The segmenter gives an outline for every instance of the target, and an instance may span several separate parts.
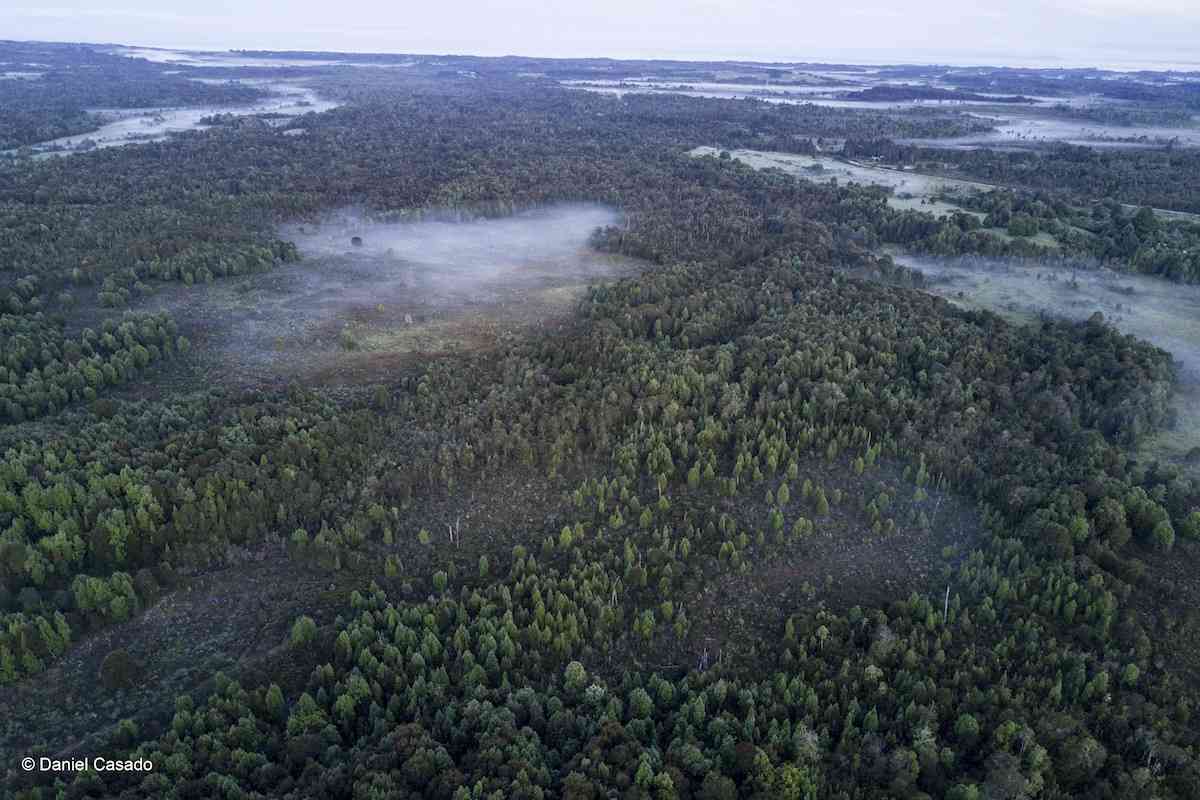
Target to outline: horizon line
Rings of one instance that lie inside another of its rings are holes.
[[[807,58],[781,58],[773,54],[757,56],[731,55],[726,56],[649,54],[626,55],[548,55],[514,53],[490,54],[466,51],[420,52],[410,50],[285,48],[281,49],[259,46],[222,47],[213,45],[178,44],[139,44],[37,39],[6,39],[10,41],[31,44],[74,44],[94,47],[153,50],[168,52],[212,54],[258,53],[367,56],[407,56],[427,58],[448,57],[454,58],[605,61],[624,62],[652,61],[661,62],[732,64],[764,67],[788,65],[883,67],[892,66],[1050,70],[1090,70],[1120,72],[1200,73],[1200,60],[1145,58],[1126,52],[1108,59],[1098,58],[1091,60],[1054,55],[1037,54],[1004,56],[997,53],[980,54],[976,59],[961,53],[956,56],[948,52],[931,52],[929,57],[870,57],[871,52],[880,53],[879,49],[856,50],[839,59],[832,54],[816,54]],[[865,58],[853,60],[856,55]]]

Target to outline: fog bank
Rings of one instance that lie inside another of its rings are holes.
[[[236,384],[295,379],[355,382],[386,379],[379,371],[406,358],[491,348],[507,336],[548,328],[570,317],[587,286],[640,271],[639,262],[594,251],[587,243],[594,229],[616,223],[619,216],[612,209],[591,205],[563,205],[541,208],[502,218],[469,221],[381,219],[348,208],[308,223],[283,226],[278,235],[297,244],[303,260],[263,274],[217,282],[206,288],[167,287],[147,301],[148,307],[170,309],[190,335],[203,341],[222,377]]]

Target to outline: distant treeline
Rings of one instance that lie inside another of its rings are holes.
[[[1036,102],[1031,98],[1019,95],[987,95],[959,90],[917,85],[878,85],[859,91],[845,92],[840,95],[843,99],[869,101],[886,101],[890,102],[916,100],[953,101],[973,101],[1006,104],[1030,104]]]

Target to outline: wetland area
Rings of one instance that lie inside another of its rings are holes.
[[[510,336],[535,330],[543,336],[568,319],[589,285],[638,274],[644,266],[634,259],[598,252],[587,244],[594,230],[617,222],[617,212],[601,206],[576,204],[535,208],[508,217],[463,219],[446,214],[393,214],[385,220],[348,208],[309,222],[284,225],[278,235],[297,244],[302,260],[265,273],[217,282],[207,287],[200,298],[181,285],[166,285],[145,302],[145,310],[170,310],[213,361],[210,365],[234,383],[297,378],[336,383],[368,378],[373,371],[431,355],[487,349]]]
[[[1088,93],[1047,96],[1004,96],[986,92],[964,93],[969,99],[914,99],[872,100],[872,91],[916,88],[956,92],[952,76],[924,84],[908,79],[888,77],[869,71],[829,73],[799,73],[784,81],[761,80],[756,82],[674,80],[649,76],[608,80],[598,79],[561,81],[569,88],[621,96],[631,93],[671,94],[732,100],[757,100],[770,103],[803,104],[842,109],[907,112],[918,109],[961,112],[991,126],[991,130],[953,137],[897,139],[902,143],[933,147],[960,149],[1041,147],[1061,143],[1104,148],[1164,146],[1200,147],[1200,113],[1181,114],[1176,124],[1125,124],[1078,118],[1075,112],[1086,110],[1109,110],[1117,117],[1132,107],[1126,102]],[[1022,102],[999,102],[1018,99]]]
[[[337,107],[337,103],[320,97],[313,90],[293,81],[248,79],[234,82],[264,90],[268,95],[263,99],[247,105],[174,107],[127,109],[89,109],[102,121],[98,130],[47,140],[27,149],[38,157],[63,155],[95,149],[165,140],[169,135],[211,127],[203,121],[215,115],[251,116],[268,115],[273,126],[284,126],[298,116],[308,113],[319,113]]]

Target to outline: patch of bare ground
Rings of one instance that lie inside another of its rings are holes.
[[[1172,670],[1187,676],[1193,685],[1200,680],[1200,542],[1178,540],[1171,551],[1153,551],[1135,544],[1128,545],[1145,567],[1144,575],[1134,588],[1127,602],[1153,640],[1156,666],[1160,668],[1169,664]],[[1122,646],[1138,647],[1139,643],[1125,637]],[[1117,637],[1123,637],[1127,626],[1117,625]]]
[[[355,385],[387,378],[390,371],[442,355],[486,352],[510,337],[539,336],[571,319],[587,287],[642,272],[646,263],[594,250],[587,243],[592,232],[617,220],[614,211],[597,207],[555,206],[494,219],[459,222],[435,221],[377,222],[344,212],[314,225],[286,226],[280,235],[295,239],[304,258],[264,273],[215,280],[207,285],[159,284],[134,310],[169,312],[193,345],[190,372],[181,369],[179,380],[190,380],[199,389],[212,384],[240,387],[286,384],[292,380],[314,385]]]
[[[400,574],[391,580],[377,578],[392,596],[405,597],[404,586],[418,585],[418,592],[429,587],[429,578],[435,570],[445,570],[461,584],[487,584],[505,577],[511,548],[519,544],[536,552],[544,539],[577,520],[567,501],[568,492],[586,477],[598,477],[600,468],[587,462],[565,470],[552,480],[537,468],[513,466],[456,484],[452,490],[439,487],[421,492],[421,497],[399,509],[399,518],[392,543],[381,542],[377,536],[370,539],[362,556],[382,575],[384,562],[390,555],[398,559]],[[490,565],[487,573],[480,573],[479,559],[486,554]],[[426,543],[420,539],[422,530],[428,534]]]
[[[544,305],[532,298],[528,303],[475,309],[450,309],[435,317],[423,318],[404,313],[393,314],[377,310],[357,310],[349,320],[334,319],[326,322],[315,335],[311,359],[288,374],[289,379],[299,379],[309,386],[359,385],[389,379],[399,372],[426,364],[432,358],[486,353],[520,337],[540,338],[561,331],[574,321],[575,301]],[[317,342],[339,342],[338,351],[323,351]],[[569,296],[577,299],[585,287]]]
[[[0,689],[0,707],[5,709],[0,739],[0,763],[15,763],[15,755],[103,752],[102,744],[119,719],[133,718],[145,734],[153,735],[171,720],[177,695],[207,692],[218,670],[235,677],[270,673],[273,680],[303,684],[312,668],[316,652],[300,652],[286,645],[289,627],[298,615],[309,614],[320,624],[332,622],[334,615],[347,606],[350,591],[363,585],[363,576],[347,572],[332,574],[290,559],[277,548],[273,553],[262,552],[245,563],[185,579],[127,622],[84,636],[52,668],[32,679]],[[105,657],[117,649],[125,649],[139,666],[137,678],[129,689],[108,689],[98,677]]]
[[[310,292],[294,298],[306,270],[325,269],[303,263],[283,266],[271,273],[219,282],[206,288],[163,285],[144,307],[148,310],[168,309],[193,347],[185,362],[165,368],[154,380],[175,391],[218,385],[238,388],[280,386],[296,381],[312,386],[360,385],[390,379],[397,371],[421,366],[431,358],[487,352],[507,341],[556,333],[575,319],[576,307],[588,284],[567,282],[559,286],[514,287],[485,302],[469,302],[450,298],[435,304],[389,298],[387,302],[360,299],[369,289],[369,278],[347,270],[338,274],[344,283],[356,286],[357,301],[331,296],[324,298],[319,315],[295,305],[313,299]]]
[[[952,568],[983,540],[982,524],[974,504],[949,492],[926,486],[920,491],[896,464],[881,464],[857,476],[846,461],[835,463],[814,459],[801,466],[797,479],[788,480],[792,498],[781,507],[785,517],[781,543],[770,530],[766,490],[776,492],[783,479],[776,477],[745,491],[743,498],[716,500],[715,508],[737,521],[738,531],[746,531],[749,540],[741,555],[744,568],[725,563],[704,571],[704,579],[696,580],[679,602],[691,624],[681,640],[665,625],[663,640],[656,641],[655,666],[695,667],[733,661],[752,667],[758,653],[778,646],[788,616],[824,608],[841,613],[856,605],[884,605],[914,592],[938,595],[945,591]],[[803,498],[801,488],[806,478],[829,495],[841,492],[840,502],[831,503],[828,514],[818,514],[813,500]],[[889,499],[880,518],[894,522],[877,533],[868,505],[886,493]],[[799,537],[788,533],[799,516],[812,521],[813,532]]]

